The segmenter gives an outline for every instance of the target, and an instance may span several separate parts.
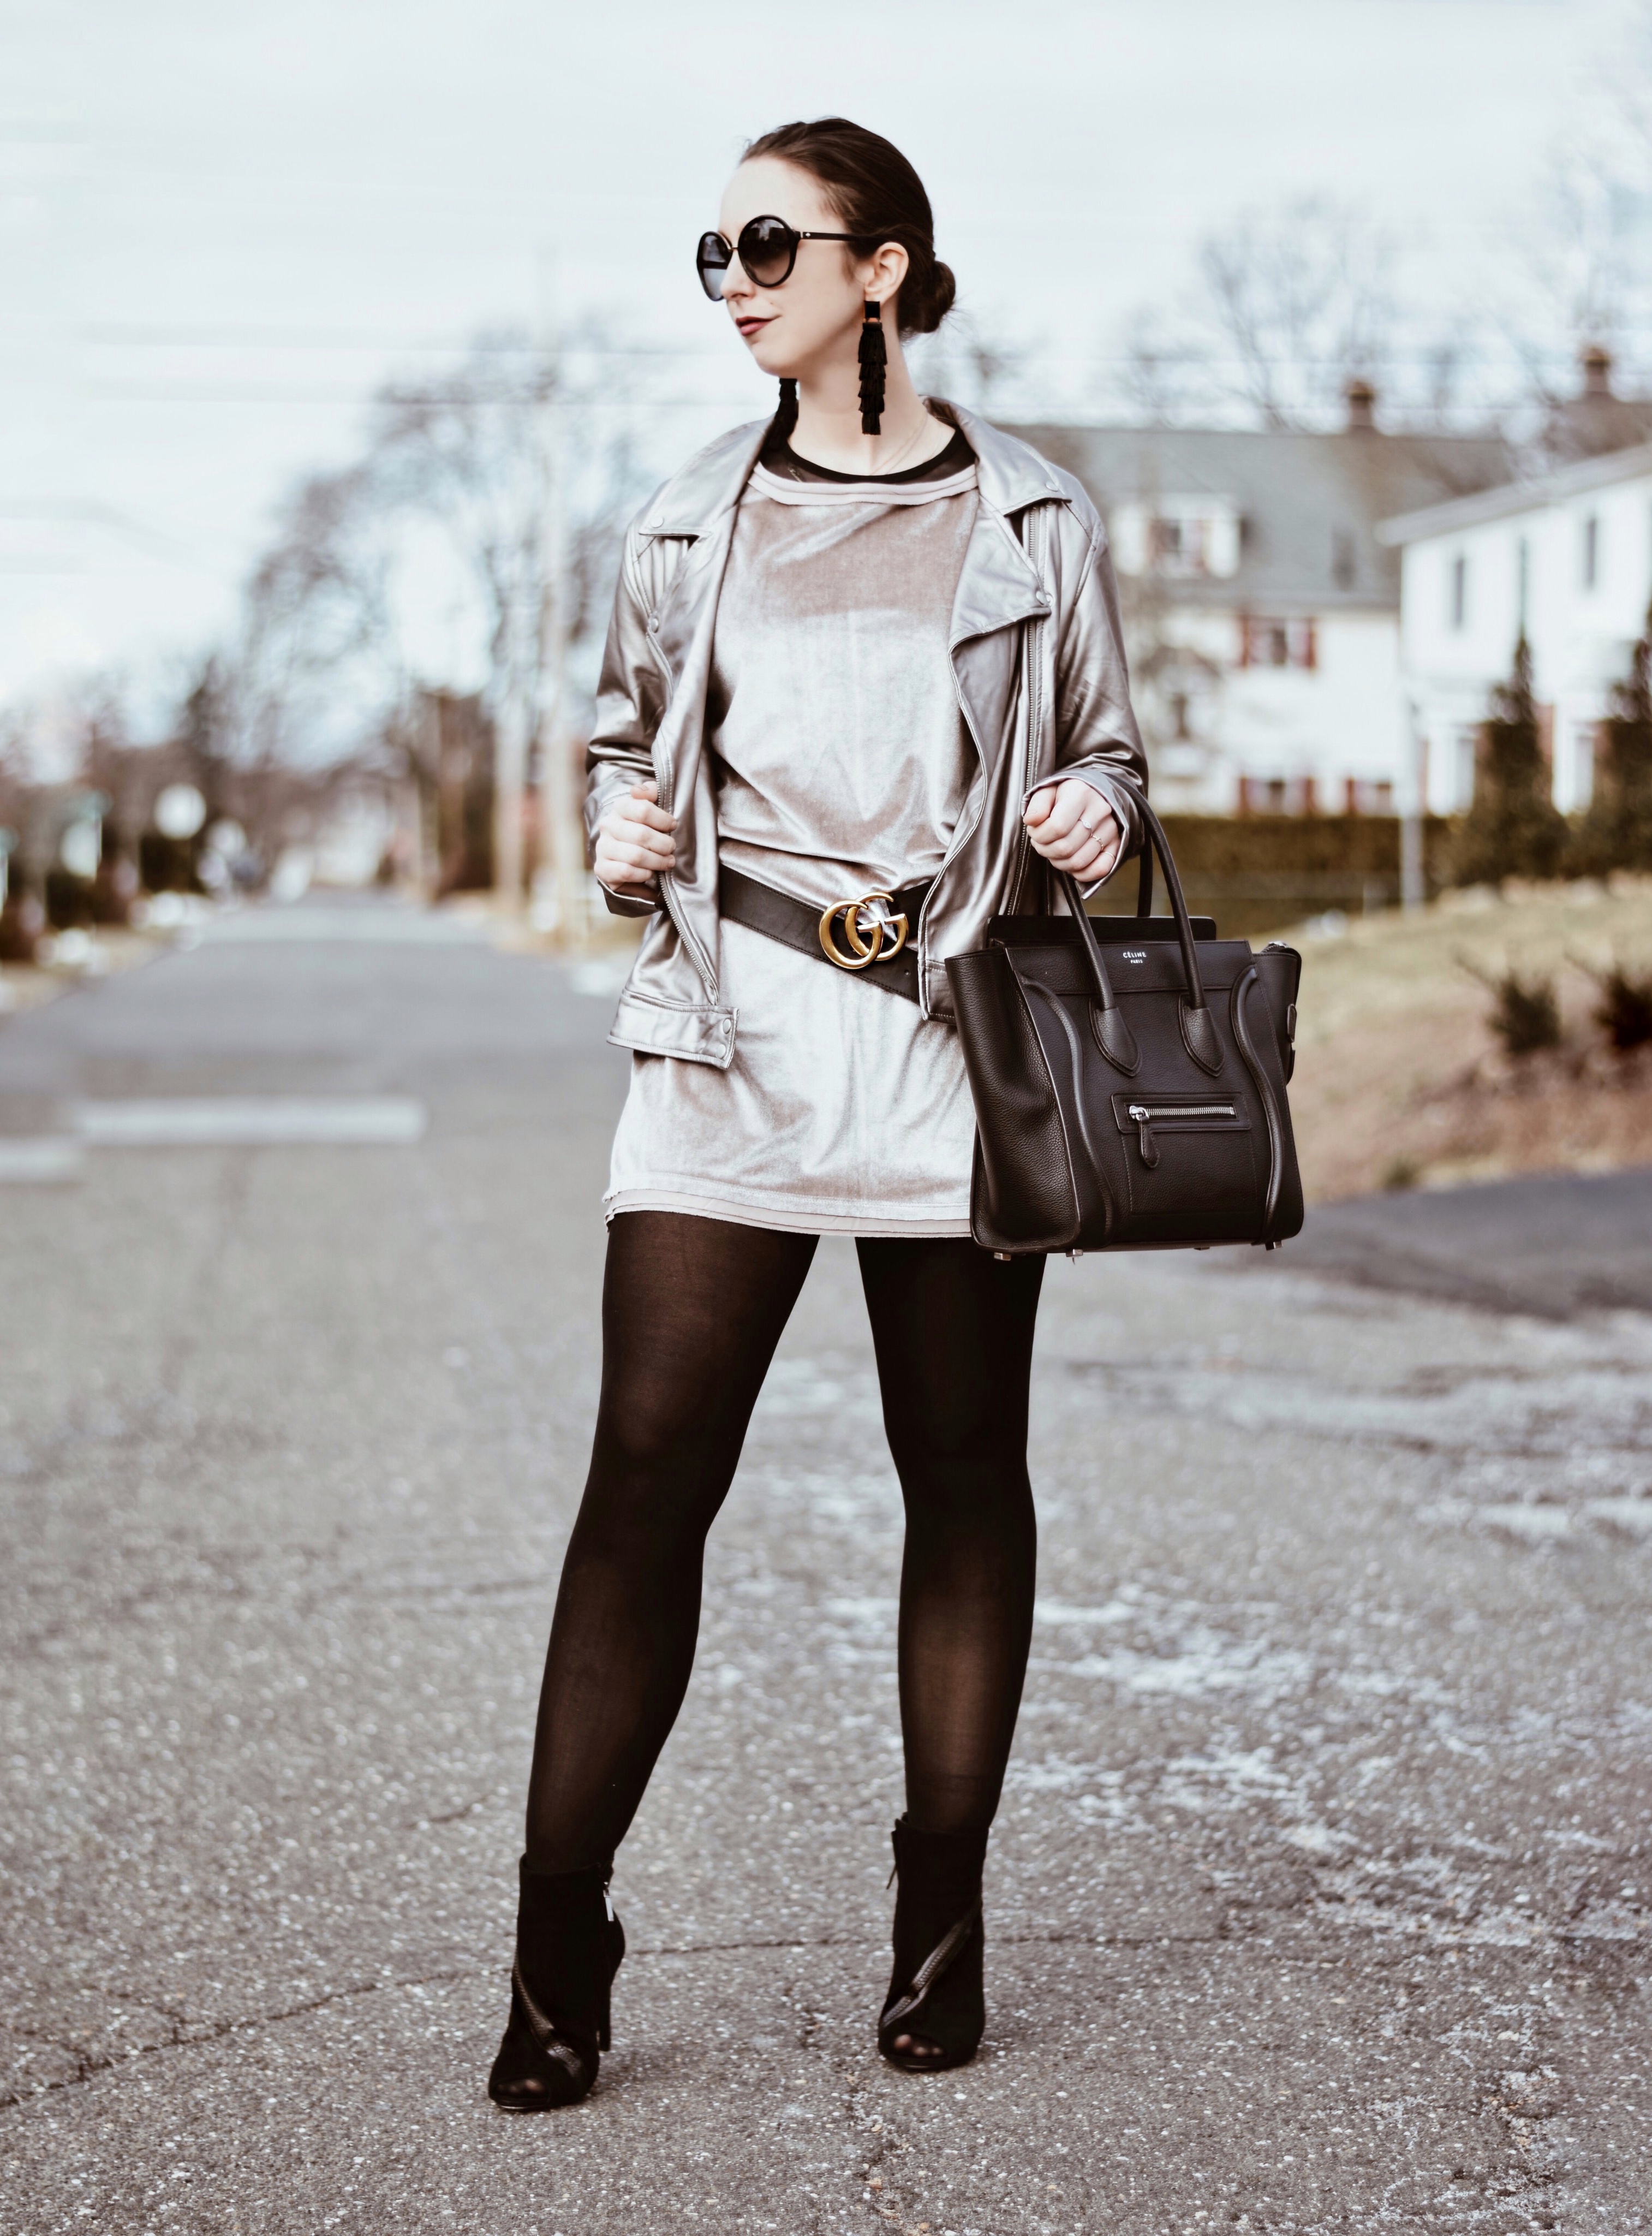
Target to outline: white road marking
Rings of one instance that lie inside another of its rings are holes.
[[[0,1139],[0,1184],[61,1184],[79,1179],[84,1163],[79,1142],[66,1137]]]
[[[220,915],[199,928],[201,943],[209,945],[263,944],[476,944],[486,941],[488,930],[485,923],[392,906],[354,908],[302,905],[252,909]]]
[[[422,1102],[403,1097],[313,1098],[276,1096],[88,1102],[75,1106],[73,1121],[79,1141],[98,1147],[318,1145],[409,1145],[423,1139],[429,1115]]]

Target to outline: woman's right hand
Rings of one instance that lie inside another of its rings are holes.
[[[658,787],[652,780],[642,780],[611,806],[599,822],[593,856],[594,873],[603,885],[623,898],[642,898],[658,896],[659,874],[673,868],[675,860],[673,835],[678,819],[658,805]]]

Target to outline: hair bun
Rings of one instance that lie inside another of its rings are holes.
[[[934,332],[954,307],[956,296],[956,280],[951,267],[937,260],[932,266],[921,306],[922,324],[916,330],[927,332]]]

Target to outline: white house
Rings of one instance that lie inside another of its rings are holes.
[[[1652,598],[1652,443],[1582,461],[1537,478],[1415,511],[1380,524],[1379,539],[1400,553],[1401,569],[1401,681],[1424,796],[1437,813],[1462,810],[1472,797],[1478,734],[1492,687],[1508,676],[1521,632],[1531,648],[1534,687],[1552,765],[1554,800],[1564,812],[1583,807],[1590,797],[1596,727],[1610,708],[1612,686],[1626,674]]]
[[[1397,552],[1374,532],[1385,516],[1506,482],[1511,454],[1498,437],[1386,435],[1374,424],[1372,391],[1358,381],[1349,386],[1347,425],[1338,432],[1039,426],[1017,429],[1085,483],[1106,520],[1119,582],[1135,700],[1147,743],[1155,797],[1162,807],[1194,812],[1393,812],[1403,808],[1413,753],[1400,674],[1400,571]]]

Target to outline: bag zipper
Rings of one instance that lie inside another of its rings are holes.
[[[1159,1150],[1150,1128],[1155,1121],[1177,1119],[1236,1118],[1236,1113],[1233,1102],[1151,1104],[1132,1102],[1127,1106],[1127,1117],[1138,1127],[1138,1149],[1143,1163],[1149,1169],[1156,1168],[1160,1161]]]

